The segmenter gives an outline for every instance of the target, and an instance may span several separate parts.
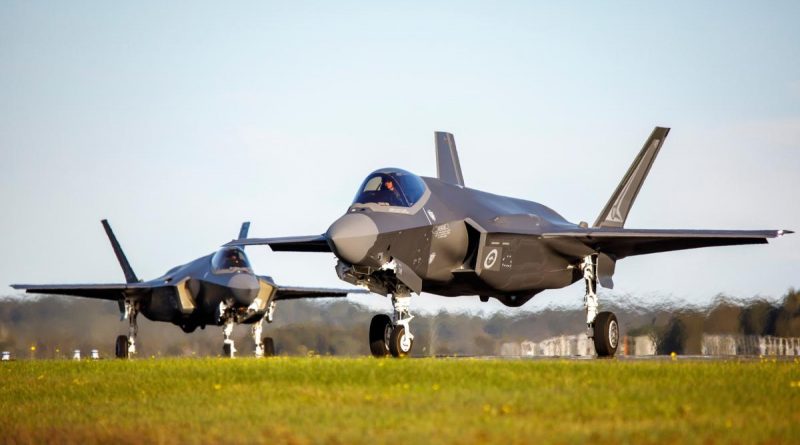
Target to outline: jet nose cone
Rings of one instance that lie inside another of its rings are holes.
[[[258,280],[255,276],[245,273],[239,273],[233,275],[229,281],[228,285],[235,300],[239,305],[248,306],[253,302],[258,295],[260,287]]]
[[[365,259],[365,258],[377,239],[378,229],[375,223],[369,216],[359,213],[348,213],[340,218],[331,225],[326,234],[332,245],[334,252],[338,257],[351,264],[358,264]]]

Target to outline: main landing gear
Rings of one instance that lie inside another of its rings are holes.
[[[596,292],[597,286],[597,256],[591,255],[584,258],[579,268],[583,271],[586,288],[586,294],[584,298],[584,303],[587,316],[587,333],[588,337],[593,339],[597,357],[613,357],[617,351],[619,340],[619,327],[616,316],[611,312],[598,312],[598,297]]]
[[[394,357],[406,357],[412,349],[414,336],[411,332],[409,322],[414,318],[409,311],[409,305],[411,297],[410,291],[404,290],[400,292],[392,293],[393,315],[390,319],[389,315],[381,314],[377,315],[371,320],[369,335],[370,351],[374,357],[384,357],[390,354]]]
[[[256,358],[269,357],[274,355],[275,351],[273,338],[269,337],[261,337],[263,326],[263,318],[252,325],[252,335],[255,346],[255,351],[254,353]]]
[[[129,319],[129,335],[127,336],[121,335],[117,337],[115,347],[115,355],[117,358],[124,359],[132,358],[136,353],[136,344],[135,342],[138,331],[137,318],[138,312],[138,303],[130,300],[124,300],[124,306],[123,319]]]

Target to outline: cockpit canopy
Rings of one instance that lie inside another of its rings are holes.
[[[427,186],[420,177],[402,169],[384,169],[371,173],[362,184],[352,204],[376,204],[390,206],[410,207],[417,203],[424,194]]]
[[[244,251],[238,247],[228,247],[218,250],[212,257],[211,262],[212,270],[216,273],[228,273],[240,271],[251,271],[251,266]]]

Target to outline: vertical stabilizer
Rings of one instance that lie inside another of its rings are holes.
[[[124,273],[125,277],[127,283],[136,283],[140,281],[134,272],[127,259],[109,224],[107,220],[103,219],[101,222],[112,246],[115,254]]]
[[[633,204],[649,171],[669,132],[670,128],[656,127],[653,131],[606,205],[594,223],[594,227],[610,227],[619,228],[623,227]]]
[[[248,235],[250,224],[249,220],[248,222],[243,222],[239,233],[238,239],[246,239]]]
[[[440,180],[459,186],[464,187],[464,181],[459,160],[455,142],[452,134],[444,132],[436,132],[435,135],[437,162],[437,175]]]

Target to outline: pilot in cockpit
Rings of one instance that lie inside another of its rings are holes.
[[[382,206],[389,206],[412,207],[421,197],[425,190],[425,183],[418,177],[400,169],[385,169],[374,172],[363,182],[358,194],[354,200],[354,204],[376,204]]]
[[[228,253],[228,260],[227,264],[231,267],[243,267],[243,262],[241,257],[240,256],[238,251],[234,250],[230,250]]]
[[[390,192],[394,198],[394,202],[403,202],[402,196],[400,192],[392,179],[386,179],[384,182],[384,188]]]
[[[245,254],[240,248],[224,248],[217,251],[212,258],[212,269],[217,272],[239,270],[249,269],[250,267],[249,263]]]
[[[395,182],[390,178],[385,178],[383,185],[383,189],[388,191],[391,194],[390,205],[401,205],[406,201],[397,186],[395,186]]]

